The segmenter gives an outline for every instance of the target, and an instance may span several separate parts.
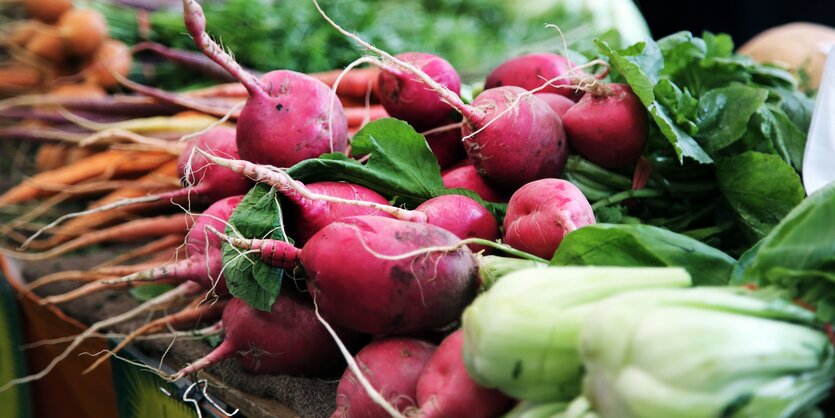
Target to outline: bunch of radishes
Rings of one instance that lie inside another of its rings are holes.
[[[246,72],[207,35],[205,18],[196,0],[183,0],[186,28],[202,51],[240,81],[250,95],[239,115],[235,131],[210,131],[184,153],[179,163],[188,188],[148,200],[195,198],[214,203],[193,224],[187,237],[189,256],[176,264],[160,266],[120,278],[93,282],[69,295],[48,299],[56,303],[101,289],[152,281],[178,284],[177,291],[141,305],[133,315],[182,295],[228,294],[220,245],[231,245],[243,254],[256,252],[263,262],[305,275],[305,293],[286,285],[269,312],[259,311],[234,298],[222,312],[226,339],[213,353],[181,370],[175,377],[185,376],[226,358],[237,357],[249,372],[310,375],[333,369],[345,355],[336,339],[355,349],[370,335],[376,339],[360,350],[339,384],[336,416],[369,417],[416,413],[427,417],[495,417],[506,411],[512,400],[472,382],[462,364],[460,331],[449,334],[438,347],[416,337],[452,331],[465,307],[473,300],[480,286],[478,251],[499,247],[499,222],[479,201],[466,196],[442,193],[411,210],[394,206],[377,190],[344,182],[300,183],[283,169],[327,153],[349,153],[349,139],[345,113],[333,90],[313,77],[287,70],[273,71],[258,77]],[[369,60],[380,68],[376,94],[388,113],[422,131],[444,172],[444,187],[472,189],[483,201],[502,202],[510,195],[501,235],[504,243],[540,262],[551,257],[567,233],[596,221],[590,205],[577,187],[559,178],[571,149],[603,167],[627,167],[637,162],[647,136],[647,113],[627,85],[607,84],[557,54],[534,54],[512,59],[488,74],[484,91],[469,105],[459,96],[460,79],[448,61],[427,53],[408,53],[392,56],[343,31],[381,57]],[[246,178],[276,187],[285,204],[284,223],[295,242],[235,235],[227,222],[249,182]],[[89,333],[113,324],[113,319],[92,326]]]

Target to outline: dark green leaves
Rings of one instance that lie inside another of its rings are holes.
[[[778,223],[804,198],[805,194],[799,175],[778,156],[750,151],[739,155],[718,160],[716,164],[716,175],[722,193],[734,211],[743,230],[755,242],[766,235]]]
[[[740,260],[736,282],[753,282],[764,286],[770,285],[789,290],[793,296],[813,305],[817,308],[818,317],[827,322],[835,321],[835,182],[830,184],[810,196],[787,215],[758,245]]]
[[[352,144],[352,153],[356,155],[371,154],[366,165],[341,155],[330,154],[317,159],[305,160],[287,171],[294,179],[305,182],[324,181],[345,181],[369,187],[398,203],[413,207],[418,205],[444,188],[440,174],[440,168],[425,139],[405,122],[389,118],[375,121],[368,124],[353,137]]]
[[[699,100],[699,131],[698,140],[701,146],[715,158],[715,153],[731,144],[742,137],[746,133],[751,118],[765,102],[769,94],[766,89],[750,87],[741,85],[734,85],[712,90],[703,95]]]
[[[224,242],[222,248],[223,253],[224,273],[229,290],[232,295],[241,299],[254,308],[264,311],[269,311],[278,296],[282,281],[283,269],[271,266],[260,260],[257,254],[243,254],[243,250],[237,249]],[[231,226],[226,228],[225,234],[235,237],[284,239],[282,231],[282,217],[275,190],[268,186],[258,183],[243,199],[229,220]]]
[[[689,271],[695,285],[726,285],[730,279],[735,260],[721,251],[688,237],[663,229],[646,225],[623,225],[597,224],[587,226],[572,232],[565,237],[552,260],[550,265],[646,266],[680,266]]]

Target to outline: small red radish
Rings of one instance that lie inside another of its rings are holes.
[[[506,189],[514,189],[537,179],[556,177],[561,173],[567,161],[568,153],[564,130],[561,121],[545,101],[534,95],[527,94],[521,87],[506,86],[483,91],[472,103],[472,115],[467,117],[462,129],[466,151],[469,158],[473,160],[478,171],[499,187]],[[497,116],[505,112],[504,116]]]
[[[489,89],[504,86],[517,86],[527,90],[532,90],[541,86],[547,81],[562,76],[563,78],[552,81],[550,86],[541,91],[562,95],[576,100],[583,94],[573,86],[575,80],[585,75],[581,72],[571,76],[570,72],[572,65],[568,59],[560,55],[549,53],[535,53],[514,58],[504,62],[489,73],[485,81],[485,89]]]
[[[293,292],[282,292],[269,313],[252,308],[240,299],[233,298],[224,310],[222,322],[225,333],[224,341],[209,354],[179,371],[174,378],[191,374],[229,358],[237,358],[244,370],[254,374],[268,374],[313,375],[331,370],[345,361],[327,329],[318,321],[312,304]],[[357,333],[337,328],[340,338],[350,346],[359,341],[361,336]]]
[[[508,189],[515,189],[531,181],[542,178],[555,177],[561,173],[567,159],[567,146],[565,142],[565,134],[558,117],[545,102],[522,88],[511,86],[504,86],[486,90],[479,95],[470,106],[466,105],[459,96],[410,63],[403,61],[376,47],[340,27],[326,15],[315,0],[316,7],[325,20],[344,35],[356,41],[369,50],[380,55],[393,65],[412,74],[464,117],[462,132],[467,153],[479,171],[496,185]]]
[[[491,202],[506,202],[507,198],[495,190],[478,172],[474,165],[470,163],[461,166],[453,168],[443,173],[442,178],[444,187],[449,188],[464,188],[473,191],[479,195],[483,200]]]
[[[384,66],[378,75],[377,86],[380,100],[389,115],[407,122],[418,130],[422,130],[438,126],[449,117],[451,110],[447,104],[443,102],[437,93],[429,89],[411,74],[395,68]],[[460,79],[458,74],[449,62],[438,56],[431,54],[419,52],[407,52],[395,56],[400,60],[410,63],[456,94],[460,94]]]
[[[338,220],[321,229],[300,250],[285,241],[231,238],[213,230],[236,247],[260,252],[261,259],[272,265],[289,268],[300,262],[307,276],[307,286],[325,319],[349,329],[371,334],[406,334],[444,326],[457,319],[465,307],[475,296],[478,285],[477,262],[469,248],[457,246],[460,239],[450,232],[436,226],[375,216],[356,216]],[[352,268],[346,268],[345,257],[351,257]],[[422,250],[440,248],[449,250],[427,252]]]
[[[379,392],[385,400],[401,413],[415,408],[416,388],[419,376],[435,350],[436,346],[420,340],[409,338],[387,338],[371,342],[354,357],[361,371],[373,388]],[[390,418],[389,414],[373,401],[352,371],[347,369],[340,380],[337,390],[336,404],[337,408],[330,418]]]
[[[278,70],[264,74],[260,79],[244,70],[241,66],[206,34],[206,20],[202,9],[196,0],[183,0],[185,25],[200,50],[224,68],[242,83],[250,95],[238,118],[237,131],[238,150],[242,158],[258,163],[270,164],[279,167],[289,167],[303,160],[316,157],[326,152],[343,152],[347,145],[347,122],[342,105],[333,92],[326,84],[308,75],[286,70]]]
[[[494,242],[499,236],[498,225],[493,215],[483,206],[474,199],[461,195],[443,195],[428,200],[414,209],[427,214],[427,223],[440,227],[454,234],[461,239],[474,238],[479,238]],[[469,248],[475,253],[489,248],[481,245],[470,244]]]
[[[583,96],[583,98],[564,115],[563,122],[570,146],[586,159],[605,168],[622,168],[634,164],[642,154],[647,139],[648,127],[647,110],[627,84],[611,84],[600,86]]]
[[[547,259],[551,259],[565,235],[583,226],[595,223],[594,214],[589,202],[578,188],[569,182],[561,179],[542,179],[523,186],[513,194],[509,202],[504,222],[503,242],[519,250]]]
[[[562,120],[567,111],[576,104],[575,102],[568,97],[553,93],[538,92],[534,94],[545,101],[557,115]]]
[[[463,330],[458,330],[444,339],[421,373],[417,383],[416,398],[420,409],[417,416],[421,418],[495,418],[501,416],[512,406],[513,400],[498,390],[482,387],[471,379],[464,365],[462,356],[463,338]]]
[[[178,166],[178,171],[180,178],[185,180],[186,186],[181,190],[160,196],[160,200],[181,200],[183,196],[187,196],[191,199],[197,198],[202,202],[214,202],[228,196],[244,194],[249,191],[253,183],[244,177],[225,168],[212,164],[201,154],[192,151],[196,148],[206,150],[215,155],[227,158],[239,158],[235,139],[236,135],[234,128],[219,126],[210,129],[196,139],[190,142],[181,155]]]
[[[289,234],[300,246],[306,242],[317,232],[325,226],[344,217],[365,215],[392,216],[375,208],[345,203],[331,203],[306,197],[290,189],[282,189],[285,197],[294,204],[287,207],[285,223]],[[355,201],[373,202],[382,205],[388,206],[389,202],[378,193],[366,187],[342,182],[319,182],[306,185],[307,191],[320,196],[326,196]]]
[[[460,126],[448,125],[437,129],[433,129],[424,133],[425,137],[430,148],[437,159],[442,170],[466,158],[466,152],[463,145]]]

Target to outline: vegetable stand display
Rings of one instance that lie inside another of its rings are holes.
[[[228,76],[227,83],[174,92],[140,84],[134,72],[108,72],[121,91],[84,97],[36,92],[0,100],[4,136],[46,141],[34,154],[32,175],[1,194],[5,302],[17,299],[22,319],[4,302],[4,323],[19,325],[28,343],[23,353],[17,325],[2,336],[0,402],[25,417],[29,398],[38,417],[70,406],[82,416],[242,416],[603,417],[827,416],[835,372],[833,270],[835,259],[835,182],[807,196],[800,177],[816,94],[791,71],[735,53],[732,39],[722,34],[681,32],[657,40],[633,34],[600,33],[537,50],[506,54],[470,84],[441,53],[387,50],[340,26],[344,9],[312,0],[308,11],[330,38],[357,44],[347,70],[310,74],[267,67],[262,75],[247,69],[212,39],[218,10],[184,0],[180,17],[197,53],[146,42],[134,48]],[[135,35],[171,25],[155,13]],[[59,81],[92,80],[87,70]],[[67,398],[48,403],[41,400],[53,391]],[[80,56],[81,42],[66,51]]]

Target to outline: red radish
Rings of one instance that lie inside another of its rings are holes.
[[[62,303],[97,291],[135,282],[159,281],[179,283],[192,281],[198,283],[202,289],[211,290],[215,293],[222,295],[228,293],[225,280],[221,274],[223,266],[220,238],[207,231],[207,227],[223,230],[228,220],[244,196],[233,196],[218,201],[211,205],[208,209],[198,216],[186,238],[186,249],[188,257],[173,264],[169,264],[134,273],[115,280],[107,280],[91,283],[61,295],[47,297],[42,300],[45,304]]]
[[[471,251],[465,247],[456,247],[447,251],[420,252],[427,248],[456,246],[460,240],[453,234],[437,226],[374,216],[357,216],[337,220],[317,232],[301,250],[284,241],[233,238],[219,234],[236,247],[260,252],[261,259],[273,265],[291,269],[299,261],[307,274],[307,286],[325,319],[349,329],[372,334],[405,334],[444,326],[458,318],[464,308],[475,296],[478,284],[477,263]],[[351,268],[347,268],[339,254],[349,255],[345,250],[350,248]]]
[[[487,90],[478,96],[470,106],[466,105],[459,96],[410,63],[400,60],[388,53],[379,49],[340,27],[326,15],[315,0],[314,4],[325,20],[344,35],[356,41],[368,50],[378,54],[399,68],[411,73],[436,93],[464,117],[462,131],[468,156],[474,161],[476,168],[498,186],[510,189],[515,189],[526,183],[540,178],[555,177],[560,174],[567,160],[567,149],[564,132],[559,119],[545,102],[520,87],[505,86]]]
[[[266,73],[260,79],[244,70],[241,66],[206,34],[206,20],[202,9],[196,0],[183,0],[185,25],[200,50],[223,67],[246,87],[249,96],[238,118],[237,127],[238,149],[241,157],[252,162],[269,164],[279,167],[289,167],[303,160],[316,157],[326,152],[343,152],[347,145],[347,123],[342,105],[328,86],[315,78],[297,72],[282,70]]]
[[[258,311],[239,299],[233,298],[224,309],[222,323],[226,334],[223,343],[214,349],[210,354],[182,369],[175,375],[175,379],[191,374],[229,358],[237,358],[244,370],[250,373],[261,374],[313,375],[333,369],[344,361],[337,346],[325,328],[317,319],[312,304],[293,292],[283,292],[281,296],[277,299],[270,312]],[[361,339],[359,334],[341,329],[336,329],[341,339],[352,346]]]
[[[463,146],[461,133],[460,124],[453,124],[434,129],[423,133],[431,150],[437,159],[442,170],[449,167],[466,158],[466,152]]]
[[[302,245],[310,239],[319,230],[338,219],[351,216],[368,215],[387,216],[391,215],[374,208],[343,203],[332,203],[308,198],[291,190],[284,189],[284,196],[294,204],[287,208],[285,223],[289,236],[293,238],[297,244]],[[334,197],[348,200],[372,202],[386,206],[390,203],[382,196],[376,192],[363,186],[340,182],[320,182],[307,185],[306,189],[317,195]]]
[[[474,165],[470,163],[446,171],[442,176],[444,187],[449,188],[464,188],[476,192],[483,200],[491,202],[506,202],[507,198],[503,196],[491,187],[486,181],[478,172]]]
[[[420,340],[409,338],[388,338],[371,342],[355,356],[359,368],[372,386],[398,411],[404,412],[415,407],[416,389],[419,376],[435,350],[436,346]],[[347,369],[340,380],[337,390],[336,404],[337,408],[330,418],[389,418],[390,414],[374,402],[363,387],[358,383],[358,379],[351,370]]]
[[[415,79],[413,75],[392,67],[383,67],[379,74],[377,84],[380,101],[390,115],[394,117],[408,122],[418,130],[422,130],[435,127],[447,120],[451,111],[448,105],[444,103],[436,92],[426,88],[425,84]],[[456,95],[460,93],[460,79],[456,71],[449,62],[435,55],[421,52],[408,52],[396,55],[397,59],[410,63],[425,73],[435,81],[446,87]]]
[[[420,410],[417,416],[421,418],[493,418],[501,416],[512,406],[513,400],[498,390],[482,387],[470,378],[462,360],[463,332],[458,330],[445,338],[424,368],[417,382],[416,397]]]
[[[551,259],[565,235],[583,226],[595,223],[594,214],[590,204],[580,190],[570,182],[559,179],[542,179],[525,185],[514,193],[509,201],[504,223],[503,242],[519,250],[547,259]]]
[[[573,149],[590,161],[606,168],[621,168],[634,164],[642,153],[647,139],[648,121],[646,109],[628,85],[624,84],[609,84],[600,86],[586,94],[579,102],[566,113],[563,120],[569,143]]]
[[[503,86],[517,86],[527,90],[532,90],[539,87],[548,80],[552,80],[558,77],[563,78],[552,81],[550,86],[541,91],[561,95],[577,100],[583,93],[572,86],[575,80],[583,76],[582,72],[572,76],[570,72],[572,65],[568,59],[560,55],[549,53],[537,53],[517,57],[504,62],[489,73],[485,81],[485,90]]]
[[[428,200],[414,209],[427,214],[427,224],[438,226],[454,234],[461,239],[478,238],[494,241],[499,237],[498,225],[493,215],[481,204],[471,198],[460,195],[443,195]],[[486,246],[470,244],[469,248],[474,252],[488,250]]]
[[[463,126],[462,131],[468,156],[472,159],[477,170],[494,184],[505,189],[514,189],[534,180],[559,176],[567,161],[568,151],[563,127],[560,120],[546,102],[534,95],[527,94],[520,87],[506,86],[483,91],[472,103],[473,110],[480,118],[467,117],[468,121]],[[510,113],[497,118],[503,112]],[[491,124],[486,124],[491,120],[495,121]]]
[[[575,102],[568,97],[553,93],[538,92],[534,94],[545,101],[557,115],[562,120],[567,111],[576,104]]]

